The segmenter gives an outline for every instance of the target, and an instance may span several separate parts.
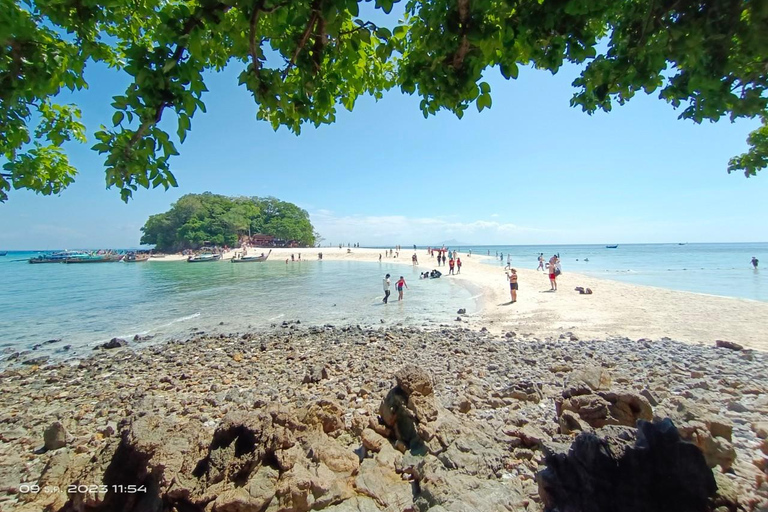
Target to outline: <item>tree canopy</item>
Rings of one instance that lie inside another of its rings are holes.
[[[43,194],[58,193],[72,182],[76,173],[63,147],[68,141],[86,141],[78,106],[56,102],[61,91],[86,88],[85,64],[99,61],[128,75],[132,81],[123,94],[114,96],[112,126],[97,129],[93,149],[103,155],[107,187],[118,187],[125,201],[140,187],[176,186],[169,159],[178,153],[175,141],[183,143],[195,113],[205,110],[205,73],[232,64],[240,67],[239,83],[250,91],[258,107],[258,118],[298,133],[303,124],[333,123],[339,105],[351,111],[359,95],[368,94],[378,98],[391,87],[420,96],[424,117],[446,108],[460,117],[473,103],[479,111],[492,106],[491,90],[482,73],[496,70],[508,79],[516,79],[521,65],[557,72],[566,61],[582,66],[571,103],[589,113],[627,102],[638,92],[652,93],[681,111],[680,117],[696,122],[759,117],[763,124],[748,137],[749,152],[731,159],[727,172],[740,171],[749,177],[768,165],[768,1],[753,0],[408,0],[403,17],[381,26],[361,17],[359,0],[0,0],[0,152],[5,161],[0,177],[0,200],[5,200],[10,189],[28,188]],[[175,137],[160,128],[159,121],[171,111],[176,119]],[[373,0],[375,9],[390,15],[397,0]]]
[[[241,235],[260,233],[267,234],[286,241],[294,240],[303,245],[314,246],[316,236],[307,212],[292,203],[281,201],[275,198],[241,197],[227,197],[206,192],[202,194],[190,194],[182,196],[167,212],[150,216],[142,229],[141,244],[154,244],[157,250],[171,252],[186,249],[195,249],[205,245],[236,246]]]

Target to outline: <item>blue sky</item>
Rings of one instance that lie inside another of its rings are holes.
[[[461,121],[447,111],[425,120],[418,108],[419,99],[393,90],[379,102],[363,98],[351,114],[341,108],[335,125],[305,128],[298,138],[284,129],[274,132],[267,123],[256,121],[256,107],[247,91],[237,86],[238,64],[208,78],[207,114],[198,114],[192,122],[192,130],[172,165],[180,187],[169,190],[139,190],[129,204],[121,202],[118,190],[105,190],[101,157],[90,150],[93,132],[111,119],[111,97],[124,91],[125,78],[92,65],[85,74],[91,88],[73,97],[81,105],[89,132],[89,144],[69,146],[71,158],[80,171],[77,182],[58,197],[42,197],[26,191],[11,191],[9,202],[0,205],[0,249],[99,247],[137,247],[146,217],[164,211],[183,194],[209,191],[225,195],[274,196],[305,208],[326,243],[397,244],[432,244],[451,239],[473,244],[518,244],[766,241],[766,231],[761,227],[768,216],[768,174],[751,179],[725,173],[729,158],[746,150],[746,135],[758,125],[756,121],[708,123],[701,125],[677,119],[678,112],[654,97],[640,95],[623,107],[590,116],[568,105],[577,68],[568,66],[556,75],[530,69],[521,71],[518,81],[505,81],[494,68],[485,72],[492,89],[493,107],[479,114],[473,106]]]

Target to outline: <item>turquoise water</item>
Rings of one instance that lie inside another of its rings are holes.
[[[499,259],[488,262],[504,267],[509,254],[513,265],[524,268],[537,269],[537,257],[540,252],[544,253],[546,262],[555,252],[560,254],[563,272],[568,271],[636,284],[716,295],[768,301],[768,243],[744,243],[740,244],[630,244],[620,245],[615,249],[608,249],[603,245],[519,246],[489,246],[461,247],[460,252],[464,253],[471,248],[475,255],[504,253],[503,264]],[[758,270],[754,270],[750,262],[753,255],[761,261]]]
[[[393,325],[399,323],[422,326],[453,322],[460,307],[472,313],[477,307],[470,291],[451,279],[418,280],[418,270],[410,266],[359,262],[311,261],[287,264],[283,261],[241,264],[218,262],[190,264],[185,262],[106,263],[82,265],[51,264],[31,265],[22,260],[38,253],[17,253],[0,258],[0,354],[29,349],[50,339],[62,338],[61,342],[40,346],[34,354],[69,357],[87,354],[95,345],[116,337],[131,338],[136,334],[156,335],[152,342],[185,337],[196,331],[227,334],[297,320],[306,325]],[[385,273],[405,277],[410,289],[405,291],[405,301],[382,304],[382,279]],[[61,350],[64,345],[72,345],[68,351]]]

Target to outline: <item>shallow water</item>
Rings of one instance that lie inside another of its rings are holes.
[[[512,265],[536,270],[538,264],[537,257],[540,252],[544,253],[546,262],[553,254],[560,253],[563,273],[568,271],[636,284],[716,295],[768,301],[768,243],[745,243],[741,244],[621,244],[615,249],[608,249],[603,245],[521,246],[481,246],[456,248],[463,254],[471,248],[475,255],[489,255],[496,257],[497,252],[504,255],[504,259],[489,261],[490,264],[505,266],[509,255]],[[758,270],[754,270],[750,262],[754,255],[762,262]]]
[[[79,356],[113,337],[131,338],[136,334],[155,334],[153,342],[186,336],[201,329],[209,333],[234,333],[294,320],[311,325],[335,324],[390,325],[401,323],[419,326],[453,322],[458,308],[466,308],[470,314],[478,309],[470,290],[450,279],[418,280],[420,268],[382,263],[308,261],[287,264],[283,261],[243,264],[216,262],[191,264],[183,262],[112,263],[77,265],[55,264],[31,265],[22,260],[37,253],[9,253],[0,263],[0,351],[9,352],[31,349],[46,340],[60,338],[61,342],[43,345],[36,350],[40,355]],[[404,275],[410,289],[405,291],[405,301],[397,303],[394,283],[398,275]],[[382,277],[387,273],[393,274],[390,304],[383,305]],[[67,352],[61,351],[64,345],[72,346]]]

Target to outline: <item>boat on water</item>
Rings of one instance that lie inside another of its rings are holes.
[[[606,245],[605,247],[609,249],[614,249],[618,247],[618,245]]]
[[[108,253],[104,254],[89,254],[84,257],[65,258],[64,263],[70,264],[77,263],[97,263],[118,262],[122,260],[124,256],[123,254]]]
[[[217,261],[221,260],[222,256],[221,254],[215,254],[205,253],[207,254],[202,254],[189,256],[187,260],[188,263],[203,262]]]
[[[123,259],[123,262],[143,262],[148,261],[151,256],[151,253],[146,253],[128,252]]]
[[[259,256],[244,256],[240,258],[236,258],[232,259],[232,263],[258,262],[266,261],[271,253],[271,249],[266,255],[263,253]]]
[[[7,255],[7,251],[2,251],[4,252],[0,252],[0,256],[5,256]]]
[[[53,263],[63,263],[68,259],[84,258],[90,256],[90,254],[82,251],[61,251],[53,253],[44,254],[31,258],[28,260],[30,264]]]

